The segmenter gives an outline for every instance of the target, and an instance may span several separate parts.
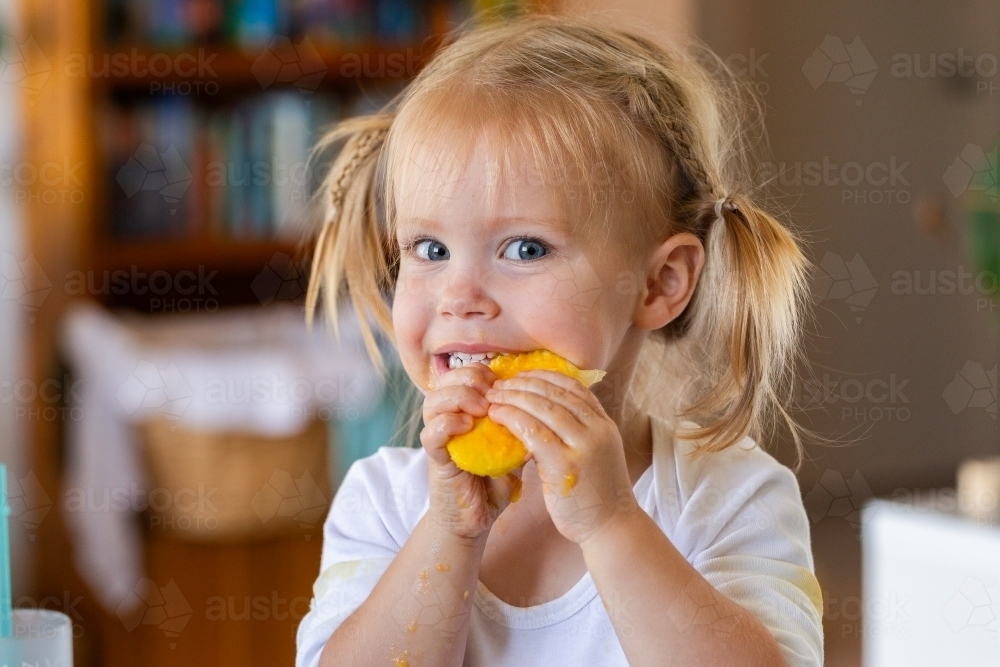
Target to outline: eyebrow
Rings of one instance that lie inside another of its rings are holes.
[[[545,218],[537,218],[513,216],[493,217],[487,221],[487,226],[493,228],[513,224],[530,224],[542,226],[557,231],[566,231],[567,225],[559,219]],[[397,222],[397,227],[410,226],[431,230],[441,229],[443,225],[437,220],[417,217],[404,219]]]

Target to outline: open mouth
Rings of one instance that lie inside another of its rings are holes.
[[[500,353],[496,352],[488,352],[471,354],[458,352],[448,353],[448,368],[453,369],[460,368],[472,363],[479,362],[483,362],[488,363],[488,360],[495,358]]]
[[[488,364],[490,360],[503,353],[499,352],[465,353],[461,352],[453,352],[449,353],[436,354],[435,357],[436,370],[441,374],[450,370],[461,368],[473,363],[482,362],[480,363]]]

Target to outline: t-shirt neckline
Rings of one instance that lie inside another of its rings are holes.
[[[484,615],[499,624],[512,629],[535,629],[549,626],[565,621],[585,608],[598,594],[591,574],[588,570],[575,585],[560,597],[541,604],[527,607],[517,607],[504,602],[488,589],[481,581],[477,581],[477,587],[474,598],[475,605]],[[632,488],[642,508],[648,514],[652,514],[655,508],[655,494],[652,488],[655,474],[654,470],[661,426],[656,417],[651,415],[651,426],[653,442],[653,462],[643,473]]]

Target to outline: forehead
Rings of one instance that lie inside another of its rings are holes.
[[[386,222],[393,237],[402,221],[472,211],[490,218],[509,216],[552,217],[562,220],[571,233],[604,247],[628,246],[631,253],[642,247],[634,220],[652,220],[656,216],[639,211],[637,193],[657,189],[638,185],[655,181],[647,171],[635,128],[616,116],[620,111],[589,98],[539,89],[487,87],[461,83],[429,89],[419,88],[401,104],[390,128],[383,157]]]
[[[397,225],[401,229],[415,225],[432,230],[442,227],[445,221],[459,220],[463,223],[498,227],[520,223],[533,223],[560,230],[568,227],[568,216],[563,203],[541,177],[537,167],[529,158],[513,159],[498,152],[487,137],[481,135],[465,156],[443,143],[414,152],[409,162],[409,169],[400,173],[395,185]]]
[[[593,133],[577,133],[566,126],[570,111],[558,105],[548,109],[544,98],[530,99],[466,89],[423,93],[403,103],[389,133],[385,155],[386,200],[392,227],[414,217],[430,217],[436,211],[467,209],[488,210],[496,217],[557,217],[574,229],[592,219],[607,218],[608,207],[594,204],[607,199],[607,192],[598,192],[614,185],[597,154]]]

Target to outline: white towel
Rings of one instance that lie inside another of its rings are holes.
[[[298,433],[315,416],[353,419],[364,415],[379,402],[383,388],[363,348],[358,322],[348,307],[340,322],[342,345],[319,323],[312,334],[306,329],[302,309],[291,304],[221,311],[209,314],[153,316],[115,315],[85,300],[70,306],[63,324],[61,346],[75,374],[82,380],[79,391],[71,395],[71,414],[66,433],[67,451],[64,508],[79,572],[104,607],[120,614],[131,613],[140,600],[130,593],[143,579],[141,532],[136,521],[134,503],[125,500],[148,489],[139,456],[136,424],[157,413],[199,431],[241,430],[277,437]]]

